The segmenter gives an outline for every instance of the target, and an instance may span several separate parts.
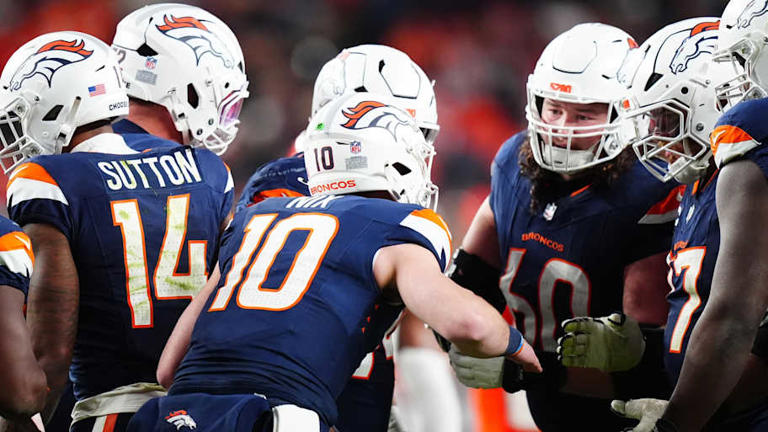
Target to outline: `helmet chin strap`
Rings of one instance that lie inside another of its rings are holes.
[[[704,176],[709,166],[708,160],[702,161],[695,161],[686,167],[681,169],[679,168],[687,163],[683,158],[679,158],[670,165],[670,172],[680,171],[672,176],[677,181],[682,184],[689,184],[694,182]]]
[[[552,144],[543,144],[541,151],[543,162],[554,168],[558,167],[562,167],[566,172],[577,171],[568,169],[569,166],[581,166],[592,162],[595,156],[594,152],[599,143],[599,141],[586,150],[569,150],[565,148],[558,147]]]

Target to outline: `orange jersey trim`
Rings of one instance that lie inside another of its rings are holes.
[[[22,232],[17,231],[8,233],[0,237],[0,251],[24,250],[27,254],[33,264],[34,264],[34,256],[30,240],[26,234]]]
[[[17,178],[24,178],[48,183],[58,187],[58,183],[53,178],[45,169],[45,168],[38,164],[29,162],[21,165],[11,174],[7,186],[8,188]]]
[[[732,144],[751,140],[755,139],[741,128],[729,125],[722,125],[715,128],[710,135],[710,142],[713,154],[716,154],[720,144]]]
[[[664,199],[660,201],[648,210],[647,215],[663,215],[676,210],[679,206],[683,194],[685,190],[686,185],[682,185],[673,189]]]

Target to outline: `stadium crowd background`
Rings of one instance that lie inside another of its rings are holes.
[[[504,140],[525,127],[525,82],[543,48],[553,37],[577,23],[597,21],[617,26],[632,34],[639,43],[662,26],[684,18],[720,15],[726,0],[598,0],[572,1],[526,0],[502,1],[476,0],[466,1],[448,0],[176,0],[205,8],[226,22],[238,36],[244,52],[251,96],[244,102],[239,136],[223,157],[231,169],[237,188],[236,197],[253,171],[264,162],[292,152],[293,140],[308,122],[314,79],[321,66],[342,48],[365,43],[384,43],[406,52],[434,80],[441,131],[437,139],[433,180],[440,188],[439,212],[447,219],[454,235],[454,245],[458,245],[477,207],[489,191],[489,167],[497,149]],[[34,36],[56,30],[80,30],[111,42],[117,21],[136,8],[157,1],[123,0],[0,0],[0,63],[4,65],[11,53]],[[485,423],[475,420],[467,429],[487,431],[511,430],[486,418]],[[500,398],[479,400],[476,393],[473,405],[485,405],[486,410],[503,409]],[[6,179],[0,175],[3,199]]]

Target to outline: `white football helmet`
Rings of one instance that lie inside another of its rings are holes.
[[[556,172],[571,173],[606,162],[619,154],[622,149],[619,137],[621,127],[617,114],[617,106],[627,93],[626,88],[617,81],[617,72],[629,50],[638,46],[631,36],[618,28],[598,23],[580,24],[561,34],[547,45],[537,63],[534,72],[528,77],[526,117],[529,123],[529,138],[535,161],[545,169]],[[556,126],[545,123],[540,115],[544,98],[565,102],[584,104],[603,103],[607,105],[605,122],[601,125],[583,126]],[[571,149],[572,139],[594,138],[596,142],[589,150]],[[553,143],[553,138],[566,138],[566,144],[563,148]]]
[[[127,115],[129,106],[128,97],[121,79],[116,55],[108,45],[93,36],[79,32],[67,31],[44,34],[25,44],[14,53],[6,66],[0,79],[5,87],[0,93],[0,163],[6,174],[25,160],[41,154],[58,154],[68,145],[77,127],[101,121],[110,121],[116,117]]]
[[[336,57],[325,64],[318,75],[315,82],[311,111],[313,116],[327,103],[349,92],[370,92],[390,96],[399,108],[412,115],[425,136],[428,143],[433,144],[439,129],[433,81],[431,81],[419,66],[405,53],[389,46],[369,44],[347,48],[341,51]]]
[[[434,209],[437,204],[437,188],[430,180],[431,164],[435,148],[427,142],[414,120],[408,113],[400,109],[395,101],[390,97],[373,93],[349,93],[326,104],[311,120],[306,132],[305,164],[308,176],[308,184],[311,194],[342,194],[372,191],[386,191],[398,202],[411,203]]]
[[[226,24],[205,10],[189,5],[167,3],[147,6],[137,10],[127,16],[118,24],[112,46],[118,53],[129,96],[164,106],[171,116],[176,127],[182,134],[184,143],[196,147],[205,147],[217,154],[222,154],[234,139],[238,130],[239,116],[243,101],[248,95],[243,54],[236,37]]]
[[[681,183],[691,183],[703,175],[709,166],[710,153],[709,136],[715,125],[720,114],[716,105],[714,86],[728,77],[730,70],[728,65],[711,62],[717,43],[719,18],[708,17],[687,19],[667,26],[656,32],[637,49],[631,52],[619,72],[619,80],[629,87],[631,95],[621,106],[622,116],[632,122],[634,133],[626,144],[631,145],[642,163],[655,177],[664,182],[674,178]],[[674,161],[670,164],[667,160],[674,157]]]
[[[768,95],[768,39],[768,0],[731,0],[725,8],[721,20],[718,48],[713,57],[714,61],[728,63],[732,66],[732,70],[727,79],[717,85],[716,90],[719,110],[724,111],[743,100],[763,98]]]

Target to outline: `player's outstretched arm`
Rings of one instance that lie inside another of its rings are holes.
[[[6,285],[0,285],[0,345],[0,364],[4,365],[0,371],[0,400],[0,416],[10,419],[28,418],[42,410],[47,392],[45,375],[34,356],[29,332],[23,315],[24,295],[22,291]]]
[[[77,330],[79,301],[79,284],[78,275],[67,237],[52,225],[32,223],[22,227],[31,240],[36,259],[34,272],[31,277],[28,298],[27,321],[30,330],[33,349],[40,365],[44,371],[50,391],[47,396],[43,416],[46,420],[54,411],[61,393],[66,385]]]
[[[729,394],[743,372],[759,324],[768,304],[768,236],[765,232],[765,222],[768,218],[768,182],[759,167],[751,161],[742,160],[727,164],[720,172],[717,185],[717,206],[721,237],[718,258],[713,277],[710,298],[692,334],[679,380],[664,416],[678,426],[680,431],[700,430]]]
[[[170,388],[177,368],[187,351],[189,346],[194,325],[206,302],[217,285],[220,277],[220,271],[217,263],[204,288],[198,293],[184,311],[177,322],[170,337],[167,341],[160,358],[156,375],[158,382],[166,388]]]
[[[491,357],[509,354],[510,338],[510,331],[516,332],[512,336],[520,336],[517,330],[511,329],[500,315],[484,300],[459,286],[442,274],[434,257],[426,248],[413,244],[401,244],[384,248],[380,250],[374,263],[374,274],[378,284],[384,291],[397,292],[411,312],[456,345],[458,349],[467,354],[478,357]],[[520,337],[517,339],[516,352],[513,360],[522,364],[528,370],[541,372],[541,367],[530,345]]]

